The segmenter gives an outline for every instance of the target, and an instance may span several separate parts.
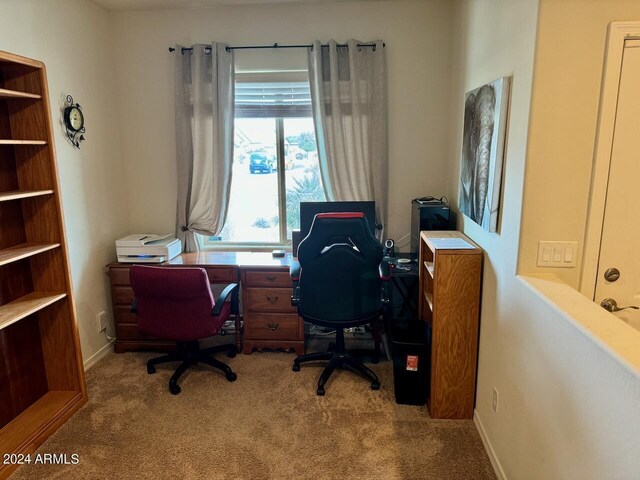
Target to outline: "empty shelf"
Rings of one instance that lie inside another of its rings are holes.
[[[0,250],[0,266],[6,264],[20,260],[59,247],[59,243],[48,244],[40,243],[24,243],[12,247]]]
[[[0,98],[9,99],[21,99],[19,98],[28,99],[40,99],[42,95],[23,92],[12,90],[0,88]]]
[[[433,294],[424,292],[424,298],[428,305],[430,310],[433,311]]]
[[[17,190],[15,191],[0,192],[0,202],[4,201],[8,201],[21,199],[52,194],[53,190],[24,191]]]
[[[433,279],[434,276],[434,266],[433,262],[424,261],[424,265],[427,270],[429,274]]]
[[[46,145],[47,143],[46,141],[40,140],[26,140],[4,139],[0,139],[0,145]]]
[[[66,293],[38,292],[33,292],[7,304],[0,306],[0,329],[2,329],[66,297]]]
[[[68,412],[70,407],[82,401],[82,396],[80,391],[49,391],[4,427],[0,432],[0,451],[5,452],[10,452],[17,451],[21,446],[22,439],[26,436],[32,438],[37,435],[41,435],[49,425],[57,420]]]

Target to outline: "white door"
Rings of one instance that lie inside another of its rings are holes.
[[[632,308],[618,309],[631,306],[640,306],[640,40],[626,40],[624,49],[608,184],[596,287],[594,300],[636,328],[640,331],[640,310]]]

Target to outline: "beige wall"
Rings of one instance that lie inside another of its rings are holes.
[[[459,0],[454,13],[454,79],[452,133],[449,156],[455,174],[450,183],[457,193],[464,92],[503,75],[513,75],[513,80],[503,182],[502,214],[498,234],[489,234],[464,217],[461,221],[462,230],[485,249],[485,256],[476,412],[476,419],[503,476],[510,479],[634,479],[640,469],[637,454],[637,433],[640,429],[640,377],[582,327],[579,322],[527,280],[516,276],[524,188],[525,192],[522,246],[526,251],[529,242],[541,239],[582,239],[584,227],[584,215],[605,31],[607,20],[600,14],[611,5],[625,2],[542,1],[539,24],[536,19],[538,0]],[[498,412],[492,411],[492,388],[499,389]],[[540,33],[533,69],[537,27]],[[589,111],[588,119],[579,118]],[[551,171],[558,179],[549,178]]]
[[[418,196],[449,194],[445,162],[449,89],[449,56],[450,6],[446,1],[392,1],[388,2],[348,2],[317,4],[240,5],[211,8],[114,13],[117,60],[118,92],[122,113],[121,125],[129,192],[131,196],[129,225],[131,230],[168,232],[174,230],[176,189],[174,123],[174,54],[167,53],[167,47],[176,43],[188,44],[218,40],[237,45],[307,43],[315,39],[325,41],[332,38],[342,41],[352,38],[367,40],[382,38],[387,44],[389,103],[390,192],[389,235],[397,239],[409,233],[410,200]]]
[[[0,49],[45,61],[47,70],[63,208],[83,356],[86,361],[107,344],[106,336],[98,333],[96,315],[103,310],[110,310],[110,294],[103,268],[106,263],[115,259],[113,240],[127,231],[126,194],[122,180],[122,169],[116,104],[111,27],[107,13],[90,2],[78,0],[3,0],[0,4]],[[78,150],[67,141],[60,123],[60,112],[66,94],[71,94],[82,106],[86,117],[87,139]]]
[[[539,268],[535,266],[538,240],[574,240],[579,242],[580,253],[583,249],[589,196],[606,37],[608,23],[617,20],[640,20],[640,3],[636,0],[541,0],[538,36],[530,137],[519,265],[519,271],[525,273],[537,272],[552,273],[578,289],[581,262],[573,269]]]

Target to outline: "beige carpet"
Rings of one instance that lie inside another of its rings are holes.
[[[473,422],[431,420],[425,407],[397,405],[394,401],[391,362],[371,366],[380,375],[382,386],[381,391],[370,391],[368,382],[348,372],[336,372],[328,384],[325,398],[314,395],[319,368],[309,366],[296,373],[291,371],[292,354],[272,352],[241,355],[227,361],[239,377],[235,383],[228,383],[222,375],[196,366],[181,381],[182,393],[175,397],[166,390],[171,367],[162,364],[155,375],[146,375],[145,360],[155,355],[147,353],[112,354],[87,373],[90,401],[37,451],[44,453],[78,453],[80,461],[78,465],[59,466],[25,465],[12,474],[11,479],[284,479],[494,479],[494,473]]]

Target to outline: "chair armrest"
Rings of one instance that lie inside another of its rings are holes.
[[[381,290],[381,301],[384,306],[388,306],[390,303],[389,280],[391,280],[391,274],[389,264],[385,259],[379,264],[379,276],[382,281]]]
[[[292,280],[293,286],[291,300],[291,306],[298,306],[299,302],[299,295],[300,291],[299,286],[299,282],[301,267],[299,262],[293,261],[290,266],[290,276]]]
[[[391,279],[391,276],[389,264],[386,260],[384,260],[380,263],[379,267],[379,271],[380,279],[384,281],[387,281]]]
[[[134,297],[132,303],[130,307],[130,312],[134,314],[137,313],[137,301]]]
[[[299,262],[296,261],[292,261],[289,272],[291,277],[292,281],[296,282],[299,280],[301,267]]]
[[[238,284],[234,283],[231,283],[222,291],[217,299],[216,299],[214,307],[212,311],[212,315],[216,316],[220,315],[222,308],[224,304],[231,295],[232,311],[233,314],[239,314],[238,301]]]

